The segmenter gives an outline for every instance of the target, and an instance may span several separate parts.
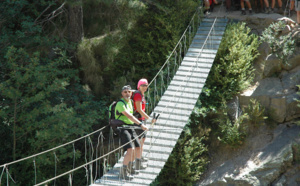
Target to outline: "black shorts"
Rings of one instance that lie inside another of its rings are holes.
[[[135,129],[136,134],[139,136],[139,139],[146,138],[147,131],[146,132],[142,128],[141,129]],[[143,121],[144,125],[145,125],[145,122]],[[142,133],[143,133],[143,134]],[[142,134],[142,135],[141,134]],[[140,136],[141,135],[141,136]]]
[[[137,136],[137,135],[134,129],[121,129],[120,132],[121,141],[122,145],[127,144],[123,147],[124,151],[125,151],[130,148],[139,147],[140,147],[140,143],[138,138],[136,138]],[[132,140],[134,141],[130,142]],[[135,140],[134,140],[132,139],[136,139]],[[134,142],[134,146],[133,144]],[[129,142],[131,143],[128,143]]]

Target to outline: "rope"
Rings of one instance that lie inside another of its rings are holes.
[[[86,167],[91,164],[103,158],[104,159],[108,156],[122,148],[133,141],[137,139],[147,131],[145,131],[138,136],[130,141],[119,147],[111,151],[106,154],[101,156],[101,157],[95,159],[80,166],[78,166],[78,167],[66,172],[59,175],[50,179],[44,181],[40,183],[34,185],[37,186],[42,185],[54,180],[61,177],[69,174],[75,171],[80,169],[81,168],[85,168],[87,171]]]
[[[92,139],[91,141],[90,136],[88,137],[89,141],[90,152],[89,155],[91,161],[93,158],[94,151],[93,146]],[[90,177],[91,183],[93,179],[92,172],[93,174],[93,169],[91,164],[89,165],[90,171]]]
[[[6,170],[6,166],[5,164],[2,170],[2,172],[0,178],[0,186],[1,184],[2,178],[5,168]]]
[[[73,170],[75,167],[75,163],[76,155],[75,144],[74,143],[72,144],[73,148]],[[74,176],[72,172],[72,176],[71,174],[72,178],[73,181],[73,176]]]
[[[87,156],[86,158],[87,154],[87,149],[86,138],[85,140],[85,162],[87,162]],[[88,185],[88,168],[86,166],[84,167],[86,171],[86,175],[87,183]]]
[[[53,152],[54,156],[55,168],[55,177],[57,173],[57,159],[56,152]],[[54,186],[55,186],[56,182],[56,180],[54,180]],[[35,184],[36,184],[36,183],[35,182]]]
[[[103,130],[110,125],[107,125],[103,127],[102,128],[90,133],[91,134],[88,134],[82,137],[78,138],[74,140],[61,145],[45,151],[29,156],[15,161],[11,162],[1,165],[0,164],[0,169],[2,166],[3,168],[5,164],[7,166],[13,164],[29,159],[52,151],[65,146],[80,140],[89,136]]]
[[[73,175],[69,174],[69,185],[72,186],[72,179]],[[72,173],[73,173],[73,172],[72,171]]]
[[[35,156],[33,162],[34,166],[35,178],[35,185],[37,182],[37,176],[36,167]]]
[[[9,178],[15,183],[16,183],[14,179],[12,178],[10,174],[7,166],[6,167],[7,181],[7,185],[9,185]]]
[[[97,142],[96,151],[96,159],[98,156],[98,150],[100,142],[100,138],[102,133],[99,133],[97,140],[98,138]],[[95,171],[94,183],[98,175],[98,160],[96,163],[96,169],[95,167],[96,173]],[[99,164],[100,166],[100,161]],[[73,168],[74,170],[74,165]],[[100,173],[100,170],[99,171]]]

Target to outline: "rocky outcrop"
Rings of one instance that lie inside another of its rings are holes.
[[[219,161],[214,163],[210,168],[204,179],[198,183],[200,186],[207,185],[215,186],[230,185],[234,186],[255,185],[300,185],[300,181],[299,177],[300,173],[300,162],[295,161],[295,158],[300,158],[300,153],[295,153],[294,149],[300,148],[300,126],[288,124],[280,124],[273,132],[262,127],[259,132],[258,130],[256,136],[252,138],[248,138],[244,146],[238,150],[226,149],[221,150],[213,156],[220,158]]]
[[[296,118],[300,117],[300,108],[296,105],[298,104],[297,100],[300,100],[300,96],[297,93],[298,89],[297,85],[300,85],[300,48],[296,44],[296,49],[293,55],[288,58],[288,63],[284,63],[273,54],[271,53],[270,48],[267,43],[262,43],[259,49],[260,55],[254,63],[255,73],[255,85],[244,91],[239,97],[241,107],[247,107],[250,99],[256,99],[265,107],[269,114],[272,120],[279,123],[290,121]],[[281,20],[285,20],[287,23],[286,28],[283,34],[292,33],[293,38],[296,42],[300,41],[299,32],[300,34],[300,29],[294,26],[294,22],[287,18],[281,18]]]
[[[300,66],[289,72],[282,73],[281,77],[270,77],[263,79],[255,84],[254,86],[245,91],[239,96],[240,106],[243,107],[248,107],[250,99],[256,99],[269,111],[271,119],[279,123],[285,122],[286,121],[290,121],[296,118],[300,117],[300,107],[296,106],[299,104],[296,100],[300,100],[300,96],[297,93],[298,89],[297,85],[300,85]]]
[[[248,136],[244,145],[240,148],[235,149],[219,144],[211,149],[216,149],[211,152],[211,164],[202,179],[197,185],[227,186],[262,185],[272,185],[276,186],[291,185],[300,185],[300,126],[294,125],[296,119],[300,118],[300,109],[298,100],[300,100],[299,89],[296,85],[300,85],[300,44],[299,28],[293,28],[293,24],[286,20],[291,25],[284,29],[283,35],[291,31],[296,43],[296,52],[288,58],[288,64],[283,63],[272,53],[267,43],[262,43],[259,49],[260,55],[254,63],[255,72],[254,84],[237,97],[228,103],[228,107],[233,109],[235,113],[229,113],[230,116],[234,117],[238,107],[247,108],[251,99],[256,99],[264,106],[272,120],[278,124],[274,131],[265,126],[255,129],[255,133]],[[246,21],[248,26],[257,34],[261,34],[262,30],[273,21],[267,17],[266,22],[261,20],[266,18],[255,16],[257,17],[248,17]]]
[[[286,21],[287,25],[281,34],[286,34],[291,32],[297,47],[294,54],[288,58],[288,65],[281,62],[271,51],[267,43],[262,43],[259,49],[260,55],[254,63],[255,72],[254,85],[228,103],[228,107],[234,111],[229,114],[233,121],[239,106],[247,107],[251,99],[257,99],[269,112],[278,124],[274,130],[264,126],[255,129],[255,133],[248,136],[243,146],[235,149],[229,147],[218,143],[213,147],[210,153],[211,157],[211,163],[207,171],[197,185],[235,186],[254,185],[269,185],[280,186],[287,185],[289,186],[300,185],[300,126],[292,124],[295,119],[300,118],[300,108],[296,99],[300,100],[299,91],[297,87],[300,83],[300,27],[295,26],[296,17],[290,20],[278,14],[257,14],[242,16],[233,13],[227,17],[238,20],[245,21],[250,28],[252,33],[260,35],[266,27],[275,21],[282,20]]]

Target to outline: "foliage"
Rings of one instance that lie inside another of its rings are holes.
[[[247,114],[243,115],[234,121],[231,121],[227,114],[225,103],[249,85],[253,77],[253,61],[258,55],[258,47],[260,43],[257,36],[250,33],[250,29],[244,25],[246,23],[240,23],[234,24],[232,23],[227,25],[227,29],[226,29],[211,71],[194,110],[191,121],[191,125],[195,127],[201,125],[211,129],[213,134],[217,135],[222,142],[235,146],[241,144],[246,134],[246,126],[240,125],[245,122],[247,118]]]
[[[292,145],[293,155],[293,159],[294,163],[299,164],[300,162],[300,144],[294,144]]]
[[[250,124],[255,126],[256,127],[257,127],[264,124],[265,121],[268,117],[265,116],[265,110],[263,106],[255,99],[250,99],[249,105],[243,110],[248,114],[248,118],[247,120]]]
[[[39,54],[35,53],[31,56],[22,48],[19,49],[11,47],[5,57],[4,65],[9,73],[6,74],[6,80],[0,83],[0,90],[2,98],[0,117],[3,125],[8,127],[6,132],[12,134],[12,140],[8,141],[12,146],[14,151],[11,157],[17,159],[46,150],[59,144],[67,142],[76,137],[84,135],[91,130],[91,126],[94,124],[101,114],[97,109],[103,106],[99,103],[93,102],[79,86],[74,83],[78,81],[75,75],[77,75],[76,70],[69,68],[70,62],[63,52],[58,53],[59,58],[52,60],[41,59]],[[68,149],[59,157],[61,161],[72,156],[72,150]],[[48,165],[52,165],[48,161],[42,160],[39,166]],[[19,178],[19,183],[29,183],[29,180],[25,181]],[[42,178],[50,174],[46,171],[43,171]],[[13,159],[7,158],[6,161],[10,161]],[[9,154],[5,153],[8,158],[10,154],[9,150]],[[69,84],[72,78],[73,83]],[[22,178],[27,179],[27,177]]]
[[[249,86],[253,77],[253,61],[258,55],[258,47],[260,43],[257,36],[250,33],[250,29],[244,25],[246,23],[240,23],[236,24],[228,24],[212,68],[192,115],[191,114],[189,126],[193,132],[193,136],[197,136],[204,140],[200,137],[205,137],[205,143],[209,143],[215,135],[222,143],[227,144],[233,147],[237,147],[243,143],[247,134],[247,127],[246,123],[249,115],[246,113],[242,115],[233,121],[232,122],[227,114],[227,109],[224,103],[231,99],[235,95]],[[204,168],[209,163],[209,159],[205,159],[199,167]],[[197,170],[199,176],[203,173],[205,169]],[[172,159],[168,161],[173,160],[173,163],[167,164],[175,166],[177,162]],[[186,161],[191,161],[191,157],[186,156]],[[176,169],[171,166],[168,172]],[[205,153],[199,157],[206,158]],[[258,114],[254,112],[249,114]],[[186,173],[190,171],[185,170]]]
[[[204,144],[205,136],[200,137],[196,135],[192,135],[191,129],[187,126],[177,143],[173,151],[158,178],[152,185],[191,185],[200,179],[200,175],[206,170],[207,164],[209,163],[207,151],[208,152],[207,146]],[[198,129],[195,133],[199,132]]]
[[[226,107],[227,106],[223,106],[218,113],[218,114],[214,120],[213,118],[214,123],[218,124],[219,128],[217,132],[216,130],[215,132],[218,136],[218,140],[233,147],[237,147],[243,143],[246,136],[246,132],[247,126],[245,123],[245,119],[249,118],[247,113],[243,114],[233,121],[231,121],[227,114]]]
[[[232,99],[232,96],[235,95],[249,86],[253,78],[253,63],[254,59],[258,56],[258,47],[260,43],[257,36],[253,34],[250,34],[250,28],[246,27],[244,23],[239,23],[235,24],[231,23],[233,24],[228,24],[221,43],[215,60],[209,76],[208,77],[205,86],[205,88],[200,97],[199,107],[211,108],[211,110],[216,110],[221,104],[224,100],[228,100]]]
[[[84,90],[78,77],[79,73],[74,64],[70,59],[68,52],[74,48],[65,39],[65,32],[66,18],[64,13],[54,14],[56,10],[62,5],[64,1],[46,1],[42,0],[32,1],[25,0],[13,1],[8,0],[0,3],[1,14],[0,19],[1,24],[0,45],[0,118],[1,127],[0,134],[6,140],[0,140],[1,164],[46,150],[92,131],[92,126],[98,124],[98,120],[104,120],[104,101],[100,99],[96,102],[94,97]],[[34,174],[32,160],[24,163],[8,167],[13,178],[17,181],[16,185],[34,185]],[[35,159],[37,168],[38,182],[53,175],[55,162],[52,153]],[[67,147],[61,149],[56,152],[60,163],[72,164],[72,148]],[[58,168],[57,174],[70,169],[66,166]],[[77,148],[76,159],[80,157],[83,149]]]
[[[133,73],[131,68],[135,68],[135,72],[132,76],[132,81],[137,82],[142,76],[150,80],[165,61],[166,57],[173,48],[186,27],[198,4],[197,1],[192,0],[176,1],[141,1],[132,0],[128,1],[115,1],[111,4],[104,1],[87,1],[84,5],[84,12],[88,12],[88,16],[84,17],[84,22],[89,23],[86,27],[85,32],[93,37],[83,41],[83,45],[79,49],[78,55],[83,69],[85,82],[88,84],[96,95],[107,95],[111,90],[117,92],[121,87],[114,87],[113,84],[119,84],[125,80],[120,80],[121,76],[127,77],[128,73]],[[92,24],[90,17],[94,18]],[[99,8],[103,13],[99,14]],[[105,25],[100,26],[100,23]],[[93,7],[99,7],[98,9]]]
[[[289,56],[290,56],[294,53],[295,49],[295,45],[294,40],[292,37],[292,33],[289,33],[285,35],[282,35],[282,31],[285,29],[286,25],[284,21],[277,21],[279,22],[272,23],[269,27],[264,30],[261,37],[260,37],[263,42],[267,42],[269,45],[271,49],[271,53],[276,55],[275,56],[278,58],[284,63],[287,64],[288,62],[287,60]]]

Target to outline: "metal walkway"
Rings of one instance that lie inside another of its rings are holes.
[[[92,186],[107,185],[150,185],[160,173],[169,157],[184,127],[188,121],[204,85],[211,68],[224,32],[227,23],[227,19],[203,19],[190,47],[168,88],[155,108],[153,112],[161,113],[160,117],[151,131],[148,131],[146,140],[144,146],[144,150],[143,155],[149,159],[148,166],[145,170],[141,170],[138,175],[134,175],[134,179],[127,181],[119,178],[119,172],[123,159],[122,157],[117,164],[107,174],[103,175],[101,179],[97,180]]]

